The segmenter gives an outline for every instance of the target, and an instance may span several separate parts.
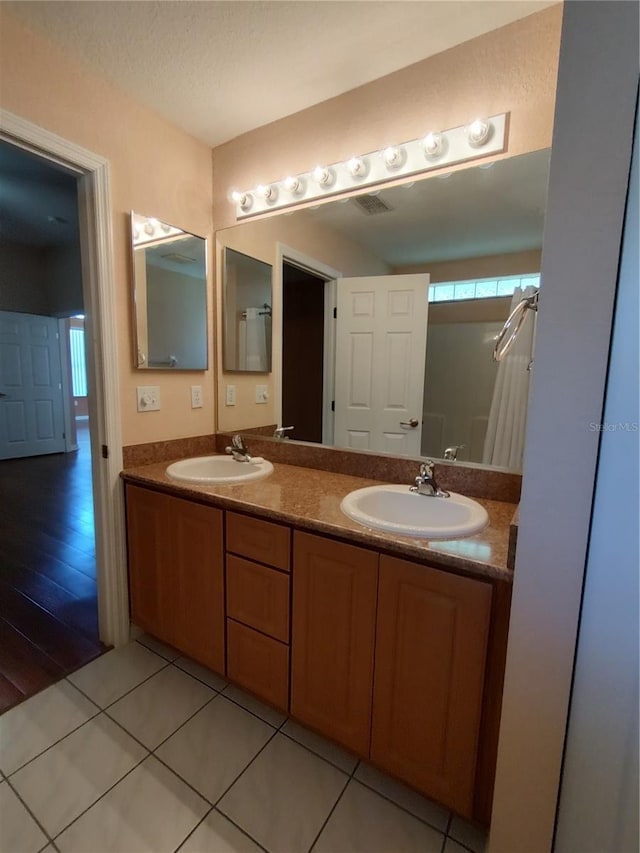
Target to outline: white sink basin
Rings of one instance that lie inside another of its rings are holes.
[[[176,462],[167,467],[166,472],[169,477],[175,480],[206,484],[228,484],[243,483],[258,480],[268,476],[273,470],[273,465],[269,462],[256,456],[252,462],[238,462],[230,456],[214,455],[187,459]]]
[[[452,492],[448,498],[427,496],[410,491],[408,485],[381,485],[359,489],[348,494],[341,503],[341,510],[352,519],[370,528],[396,533],[402,535],[435,539],[454,539],[475,534],[483,529],[489,520],[486,510],[474,500]]]

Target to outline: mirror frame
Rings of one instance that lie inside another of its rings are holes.
[[[235,363],[233,367],[229,365],[227,348],[230,341],[229,324],[232,320],[228,315],[231,302],[228,292],[230,286],[228,278],[228,265],[230,252],[269,270],[270,286],[269,302],[265,302],[259,306],[259,314],[265,314],[271,317],[272,313],[274,286],[274,269],[273,265],[231,247],[223,245],[221,255],[221,283],[222,331],[222,370],[226,373],[257,374],[271,374],[273,370],[273,330],[270,324],[266,346],[266,364],[265,369],[258,369],[237,367],[238,356],[236,351]],[[233,321],[236,319],[235,301]]]

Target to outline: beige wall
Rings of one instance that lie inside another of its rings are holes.
[[[114,266],[117,300],[118,352],[123,444],[135,443],[210,433],[214,427],[213,371],[178,374],[134,371],[131,332],[129,232],[128,217],[130,209],[154,216],[196,234],[212,237],[212,161],[210,148],[126,96],[98,76],[70,60],[43,38],[30,32],[3,10],[0,38],[0,106],[9,111],[103,157],[110,161],[114,246]],[[158,413],[136,413],[136,384],[159,384],[163,409]],[[203,385],[203,409],[191,410],[189,385]],[[213,345],[210,333],[209,362],[213,366]]]
[[[541,264],[541,249],[534,250],[428,264],[399,266],[393,269],[394,274],[429,272],[431,283],[450,281],[458,281],[533,273],[539,273]]]
[[[463,125],[476,116],[510,112],[507,154],[496,157],[512,156],[549,147],[551,143],[561,19],[560,4],[340,96],[246,134],[214,149],[214,180],[213,187],[214,221],[217,228],[235,224],[234,208],[227,198],[230,187],[248,189],[259,183],[280,179],[286,174],[306,172],[318,163],[330,163],[391,144],[419,137],[428,130]],[[255,379],[234,374],[239,403],[232,411],[223,404],[224,387],[230,377],[219,373],[219,427],[227,429],[273,422],[264,406],[253,404]],[[490,275],[511,273],[508,262],[495,260]],[[539,251],[528,256],[527,265],[539,270]],[[333,263],[344,274],[350,273],[337,262]],[[273,216],[260,219],[261,224],[275,220]],[[447,277],[443,268],[437,281]],[[285,222],[280,214],[274,222]],[[274,315],[274,335],[278,322]]]

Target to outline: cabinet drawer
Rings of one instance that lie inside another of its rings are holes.
[[[289,661],[289,647],[252,629],[238,623],[231,619],[227,619],[227,672],[228,678],[273,705],[288,713],[289,681],[288,677]]]
[[[234,619],[286,643],[289,641],[289,575],[247,560],[228,554],[226,560],[227,582],[227,615]]]
[[[226,517],[227,550],[239,555],[288,572],[290,568],[290,529],[285,526],[232,512],[227,512]]]

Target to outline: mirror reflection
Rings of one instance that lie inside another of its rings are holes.
[[[228,372],[271,372],[271,336],[272,266],[266,263],[226,247],[223,256],[223,369]]]
[[[156,219],[131,212],[131,232],[133,263],[133,293],[135,324],[135,366],[140,369],[181,370],[205,370],[208,364],[206,274],[206,240]]]
[[[276,405],[264,422],[296,427],[287,434],[296,439],[405,455],[455,459],[520,470],[535,322],[527,323],[512,353],[499,365],[492,360],[495,339],[514,303],[539,285],[540,256],[548,177],[548,149],[398,186],[259,221],[245,222],[217,234],[218,243],[248,252],[274,265],[274,380]],[[247,427],[240,414],[232,429]]]

